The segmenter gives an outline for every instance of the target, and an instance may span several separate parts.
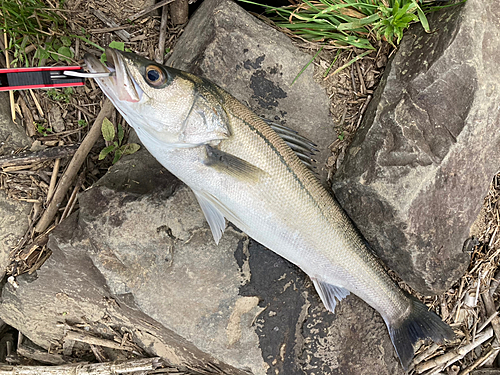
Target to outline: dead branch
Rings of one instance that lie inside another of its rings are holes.
[[[102,122],[105,117],[110,117],[114,107],[110,100],[106,99],[93,125],[73,157],[65,172],[61,178],[51,201],[39,221],[35,227],[35,231],[39,233],[43,232],[49,225],[52,221],[58,210],[60,205],[72,183],[78,171],[82,165],[91,149],[101,134],[101,126]]]
[[[477,336],[475,341],[454,350],[448,352],[440,356],[428,361],[422,363],[416,366],[416,372],[419,374],[425,371],[430,370],[434,368],[443,369],[448,366],[465,357],[465,355],[474,349],[482,344],[493,336],[493,329],[490,327],[484,331],[484,333]]]
[[[110,28],[118,28],[121,26],[115,22],[104,15],[101,11],[96,9],[92,11],[93,13],[96,17]],[[126,42],[130,41],[130,33],[125,30],[121,29],[115,29],[114,32],[119,38]]]
[[[23,97],[24,96],[19,96],[18,102],[19,102],[24,119],[25,117],[25,122],[27,134],[31,137],[35,136],[36,135],[34,118]]]
[[[500,369],[498,368],[484,368],[486,369],[481,369],[473,371],[471,374],[472,375],[500,375]]]
[[[459,375],[467,375],[474,370],[482,365],[491,358],[493,358],[497,356],[500,350],[500,348],[491,348],[486,354],[476,360],[471,366],[459,373]]]
[[[494,303],[493,298],[489,292],[487,291],[481,295],[488,316],[493,316],[496,312],[495,304]],[[491,323],[496,337],[496,341],[500,343],[500,321],[499,317],[496,315],[492,318]]]
[[[153,371],[163,365],[159,356],[152,358],[147,358],[135,359],[119,363],[112,362],[104,363],[92,363],[94,364],[82,363],[54,366],[18,366],[0,365],[0,375],[65,375],[69,374],[76,375],[97,375],[126,374],[141,371]]]
[[[155,61],[160,64],[163,64],[164,60],[165,50],[166,36],[167,32],[168,10],[168,6],[166,5],[162,7],[162,12],[160,28],[160,32],[158,45],[158,49],[156,52]]]
[[[0,156],[0,168],[23,165],[27,164],[43,162],[48,160],[59,159],[75,155],[79,145],[67,145],[65,146],[57,146],[34,152],[26,152],[11,156],[12,155],[4,156]]]
[[[25,346],[21,346],[17,348],[17,353],[23,357],[33,359],[40,362],[55,365],[60,365],[65,363],[65,361],[61,355],[57,354],[48,353],[47,351],[38,350],[34,348]]]
[[[47,194],[46,199],[46,203],[48,204],[52,198],[53,194],[55,190],[56,184],[60,166],[60,161],[62,160],[58,157],[55,161],[51,177]],[[59,141],[59,145],[62,146],[62,141]]]
[[[114,349],[130,351],[134,351],[136,349],[131,346],[123,345],[114,341],[100,338],[82,333],[73,331],[69,331],[66,335],[65,340],[84,342],[90,345],[94,345],[106,347]]]
[[[171,3],[176,0],[162,0],[155,4],[146,8],[128,18],[132,21],[134,21],[139,18],[140,18],[156,9],[157,9]]]

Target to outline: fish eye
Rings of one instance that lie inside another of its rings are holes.
[[[146,80],[150,85],[154,86],[158,86],[162,85],[165,81],[166,80],[166,76],[163,70],[159,67],[155,65],[150,65],[146,68],[146,72],[145,76]]]

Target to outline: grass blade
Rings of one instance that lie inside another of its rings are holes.
[[[371,53],[373,51],[366,51],[350,60],[350,61],[338,68],[333,72],[326,78],[325,79],[329,78],[331,76],[335,75],[351,65],[355,62],[360,60],[361,59],[365,56]]]
[[[324,47],[323,45],[312,58],[303,68],[294,79],[291,84],[291,87],[296,81],[308,67],[314,60],[319,54],[322,51]]]
[[[428,21],[422,9],[417,4],[417,11],[418,17],[422,25],[422,26],[427,33],[430,33],[430,29]]]

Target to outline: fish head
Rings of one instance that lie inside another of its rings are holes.
[[[192,147],[224,139],[229,135],[228,121],[217,87],[208,81],[188,73],[162,65],[133,53],[108,48],[105,50],[107,61],[105,65],[93,55],[86,54],[85,61],[90,73],[113,73],[110,77],[95,78],[99,86],[127,121],[136,131],[141,139],[149,138],[161,146],[174,147]]]

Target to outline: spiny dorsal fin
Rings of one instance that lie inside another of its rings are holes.
[[[264,118],[261,119],[266,122],[285,142],[292,149],[307,168],[314,172],[314,162],[313,155],[320,151],[315,147],[318,146],[306,138],[298,134],[297,132],[290,128],[276,123]]]

